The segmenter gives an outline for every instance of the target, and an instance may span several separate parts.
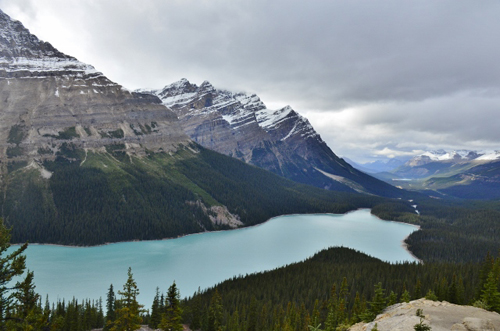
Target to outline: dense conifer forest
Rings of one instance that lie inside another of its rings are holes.
[[[143,158],[132,158],[117,150],[110,153],[87,153],[67,144],[55,161],[47,161],[42,165],[53,174],[48,180],[40,177],[40,170],[32,167],[17,169],[8,175],[3,188],[4,193],[0,196],[4,218],[7,225],[14,226],[12,235],[14,242],[31,242],[82,245],[93,245],[119,241],[170,238],[186,234],[228,228],[223,225],[216,226],[210,220],[210,211],[204,211],[200,204],[207,207],[224,205],[247,226],[261,223],[275,216],[296,213],[342,213],[359,208],[370,208],[386,199],[377,197],[345,192],[334,192],[296,183],[240,161],[199,147],[195,154],[188,147],[173,155],[162,153]]]
[[[500,201],[478,201],[448,200],[428,198],[417,198],[411,203],[417,205],[420,215],[414,213],[408,213],[406,204],[391,202],[378,205],[372,209],[372,213],[383,219],[399,221],[419,225],[422,229],[411,234],[406,241],[412,253],[426,262],[442,261],[457,262],[481,261],[488,252],[499,252],[500,246]]]
[[[213,297],[220,297],[222,309],[220,324],[225,326],[227,330],[309,330],[308,326],[322,325],[321,330],[335,330],[339,327],[350,325],[359,321],[370,321],[387,306],[396,303],[425,297],[432,300],[443,300],[453,303],[497,307],[498,302],[487,299],[484,289],[489,280],[488,275],[493,274],[495,288],[493,292],[498,293],[500,270],[500,259],[493,259],[490,255],[481,263],[452,263],[442,262],[389,264],[347,248],[331,248],[320,252],[308,260],[271,271],[230,279],[210,289],[197,293],[185,301],[185,320],[204,330],[211,330],[209,317]]]
[[[195,330],[309,330],[309,325],[324,330],[341,330],[358,321],[368,321],[389,304],[424,297],[461,304],[473,304],[499,312],[500,258],[492,258],[500,249],[500,203],[496,201],[471,201],[436,199],[421,194],[402,192],[401,199],[390,199],[347,192],[332,192],[296,183],[199,147],[194,154],[189,147],[173,155],[151,154],[142,159],[130,158],[117,146],[106,153],[87,153],[68,144],[56,160],[42,165],[54,175],[48,180],[40,178],[39,169],[31,167],[11,167],[1,199],[6,226],[11,227],[13,242],[44,242],[83,245],[99,244],[108,241],[173,237],[189,233],[228,228],[211,222],[206,207],[224,205],[246,225],[258,224],[274,216],[295,213],[342,213],[362,207],[372,209],[372,213],[383,219],[420,225],[421,229],[407,239],[408,248],[425,263],[388,264],[346,248],[330,248],[305,261],[268,272],[230,279],[213,288],[201,291],[182,301],[174,282],[166,293],[159,292],[150,307],[141,307],[136,299],[139,292],[130,269],[126,285],[115,294],[112,285],[105,298],[83,298],[54,302],[38,297],[33,281],[36,275],[25,271],[25,279],[10,290],[1,282],[3,302],[0,308],[3,329],[60,330],[87,330],[104,327],[108,330],[121,330],[127,327],[148,324],[154,328],[180,330],[181,324],[189,324]],[[16,255],[9,255],[4,266],[12,269],[10,276],[20,276],[24,270],[22,259],[22,250]],[[4,244],[10,239],[10,233],[3,227]]]

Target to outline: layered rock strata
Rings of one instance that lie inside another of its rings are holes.
[[[178,144],[190,141],[178,124],[176,115],[162,105],[159,99],[150,95],[131,92],[111,81],[92,67],[60,52],[46,42],[41,41],[33,35],[21,24],[0,11],[0,161],[2,165],[2,172],[6,172],[6,163],[35,160],[53,159],[63,144],[70,144],[75,147],[98,150],[110,145],[115,145],[130,154],[143,154],[146,149],[154,151],[175,149]]]
[[[214,88],[207,80],[199,86],[183,79],[159,90],[139,90],[159,97],[165,105],[176,113],[186,134],[198,143],[208,148],[263,168],[290,179],[327,189],[353,191],[395,196],[399,193],[389,185],[373,178],[355,169],[334,153],[321,138],[306,118],[302,116],[289,106],[276,110],[269,110],[256,94],[237,93]]]

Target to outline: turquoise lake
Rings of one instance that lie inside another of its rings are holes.
[[[152,241],[128,242],[92,247],[71,247],[47,245],[29,245],[27,252],[27,267],[35,272],[36,291],[44,298],[48,292],[50,301],[75,298],[105,299],[109,285],[113,284],[116,292],[121,289],[127,277],[127,270],[130,265],[140,291],[138,299],[146,308],[150,308],[156,287],[165,292],[175,279],[182,297],[190,296],[199,288],[204,289],[232,277],[271,269],[306,259],[322,249],[334,246],[350,247],[389,262],[413,261],[417,260],[402,246],[402,240],[418,228],[407,224],[383,221],[370,214],[370,210],[363,209],[342,215],[327,214],[307,215],[292,215],[276,217],[261,225],[235,230],[197,234],[175,239]]]

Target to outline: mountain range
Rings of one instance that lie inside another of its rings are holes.
[[[13,240],[84,245],[118,241],[166,238],[197,232],[238,227],[260,223],[274,216],[292,213],[325,212],[344,212],[357,208],[374,206],[387,200],[375,195],[406,197],[407,193],[354,169],[333,153],[305,119],[289,107],[269,112],[256,96],[217,90],[206,82],[199,87],[184,80],[168,86],[156,95],[129,91],[106,77],[91,66],[62,53],[33,35],[19,22],[0,11],[0,196],[1,214],[6,224],[13,227]],[[244,162],[270,169],[274,174]],[[372,195],[360,195],[355,192],[368,192]],[[322,188],[316,188],[303,183],[313,184]]]
[[[163,104],[177,115],[184,131],[192,140],[205,147],[267,170],[294,181],[332,190],[366,193],[392,197],[400,197],[402,193],[397,189],[354,168],[334,153],[313,128],[309,121],[289,106],[276,110],[268,109],[257,95],[233,92],[214,88],[207,80],[199,86],[184,79],[157,90],[138,90],[143,93],[149,93],[160,98]]]
[[[438,150],[436,151],[428,151],[414,157],[401,166],[389,172],[374,174],[374,176],[407,189],[436,192],[439,196],[472,199],[500,199],[500,151],[478,151],[462,150],[452,151]]]

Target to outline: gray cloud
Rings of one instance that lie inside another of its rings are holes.
[[[500,67],[497,62],[500,57],[500,2],[491,0],[478,2],[456,0],[440,1],[363,1],[227,0],[196,1],[124,0],[90,1],[52,0],[0,0],[0,7],[15,18],[22,20],[31,31],[61,50],[95,66],[109,77],[129,88],[160,87],[184,77],[199,83],[206,79],[219,87],[256,93],[267,103],[274,105],[291,105],[300,112],[312,115],[311,120],[334,151],[354,158],[392,151],[404,154],[413,150],[437,147],[481,149],[499,145]]]

